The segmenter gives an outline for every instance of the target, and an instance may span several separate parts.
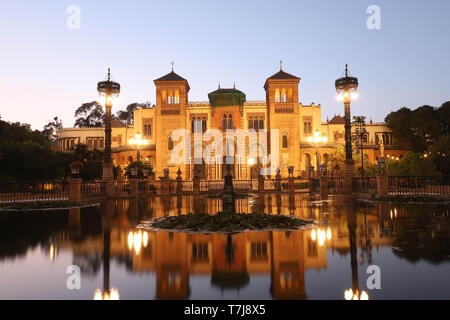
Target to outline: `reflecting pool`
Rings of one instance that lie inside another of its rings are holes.
[[[236,201],[236,211],[244,213],[262,212],[272,214],[291,215],[319,221],[317,228],[287,232],[269,231],[232,234],[190,234],[161,231],[148,231],[136,228],[141,222],[156,217],[205,212],[214,213],[221,210],[221,200],[195,196],[153,197],[137,200],[125,199],[106,201],[97,207],[48,212],[0,214],[0,299],[301,299],[450,299],[450,220],[448,207],[433,205],[390,205],[386,203],[355,203],[338,197],[318,198],[303,194],[287,195],[266,194]],[[73,271],[69,266],[78,266],[81,273],[81,290],[68,290],[67,285]],[[381,288],[377,289],[370,286],[378,280]],[[379,273],[373,269],[373,265],[378,266]]]

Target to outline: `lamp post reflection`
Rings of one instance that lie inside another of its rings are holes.
[[[119,292],[117,288],[110,288],[110,257],[111,235],[110,230],[104,230],[103,257],[103,292],[98,288],[94,293],[93,300],[102,300],[106,301],[111,300],[119,300],[120,298]]]
[[[368,294],[364,290],[359,291],[358,271],[356,232],[357,224],[357,215],[353,208],[353,204],[351,199],[344,199],[344,209],[346,213],[347,219],[347,224],[349,235],[350,252],[351,262],[352,288],[345,290],[344,295],[345,300],[368,300],[369,298]]]
[[[94,293],[93,300],[119,300],[120,298],[119,292],[117,288],[110,288],[110,262],[111,240],[111,233],[115,212],[115,204],[113,200],[109,199],[104,203],[104,212],[102,216],[103,243],[103,292],[101,289],[97,289]]]

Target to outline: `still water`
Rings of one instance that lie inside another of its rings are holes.
[[[349,291],[367,294],[368,299],[450,299],[450,220],[448,207],[431,205],[391,205],[384,203],[358,204],[331,197],[322,199],[303,194],[291,195],[272,195],[237,200],[236,210],[243,213],[258,212],[297,216],[319,221],[317,228],[290,232],[249,232],[231,235],[219,234],[191,234],[147,231],[136,228],[141,222],[156,217],[202,212],[214,213],[222,209],[220,200],[189,196],[177,197],[158,197],[139,200],[118,200],[106,202],[97,207],[53,212],[0,214],[0,299],[91,299],[105,297],[127,299],[343,299]],[[68,268],[73,264],[81,269],[81,290],[67,290]],[[371,274],[366,271],[372,264],[379,267],[381,289],[371,289],[366,286]]]

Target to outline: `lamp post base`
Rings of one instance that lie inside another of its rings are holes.
[[[344,191],[346,195],[348,195],[352,194],[352,183],[354,176],[355,178],[355,173],[354,160],[350,159],[346,159],[344,165]]]
[[[103,166],[103,172],[102,179],[106,181],[107,180],[112,180],[114,179],[113,172],[113,164],[109,163],[104,163]]]

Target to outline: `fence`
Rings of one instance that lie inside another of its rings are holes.
[[[105,188],[105,182],[82,182],[81,187],[81,198],[85,199],[96,198],[100,198],[105,196],[106,195]]]
[[[377,177],[353,178],[352,183],[353,193],[367,193],[379,190],[380,186],[386,190],[384,194],[397,195],[450,195],[450,176],[415,176],[397,177],[392,176],[382,179],[381,185],[377,186]],[[213,194],[220,194],[224,186],[224,180],[208,180],[188,181],[166,180],[142,180],[138,181],[114,181],[109,192],[113,192],[112,196],[123,197],[147,195],[190,194],[194,193]],[[69,188],[72,183],[60,182],[34,182],[22,183],[0,182],[0,204],[16,203],[38,201],[62,201],[72,199]],[[236,193],[265,192],[310,192],[313,180],[307,179],[284,179],[264,179],[264,186],[259,185],[260,180],[233,180],[233,186]],[[74,185],[75,189],[82,200],[106,197],[107,182],[83,182]],[[329,178],[325,180],[328,184],[328,194],[337,194],[345,192],[344,178]]]
[[[388,179],[388,184],[389,194],[394,195],[450,195],[450,176],[390,176]]]
[[[65,182],[22,182],[18,183],[4,182],[0,182],[0,203],[19,203],[24,202],[47,201],[53,201],[68,200],[69,192],[69,184]]]
[[[116,181],[114,186],[115,188],[115,194],[118,196],[128,196],[131,194],[131,190],[129,181]]]
[[[328,192],[331,194],[338,194],[343,193],[345,189],[344,186],[344,178],[329,177],[331,178],[327,178],[328,182]]]
[[[353,178],[352,183],[352,188],[353,192],[359,193],[363,193],[374,192],[377,190],[377,184],[376,177],[356,177],[358,178]]]

